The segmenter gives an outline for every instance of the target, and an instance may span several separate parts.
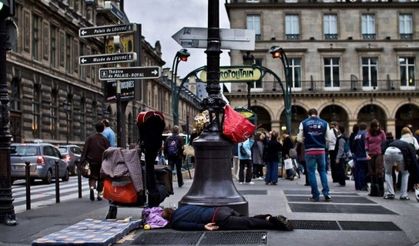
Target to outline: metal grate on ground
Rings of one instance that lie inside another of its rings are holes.
[[[351,203],[370,204],[376,204],[374,201],[370,200],[367,198],[359,196],[354,197],[348,196],[350,197],[342,196],[334,196],[331,202],[334,203]],[[307,199],[311,198],[309,197],[311,196],[300,196],[294,195],[292,196],[286,196],[288,201],[291,202],[306,202],[313,203]]]
[[[239,190],[239,193],[243,195],[267,195],[267,190]]]
[[[145,231],[140,234],[130,245],[169,245],[167,244],[174,245],[196,245],[204,232],[193,232],[189,231],[187,232],[183,232],[163,230],[157,231]]]
[[[330,221],[310,220],[291,220],[292,224],[293,224],[295,229],[316,230],[340,230],[340,228],[336,221]]]
[[[402,231],[398,226],[391,222],[382,222],[362,221],[338,221],[343,231],[344,230],[352,230],[373,231]]]
[[[217,232],[205,232],[203,237],[199,244],[200,245],[267,245],[267,231],[219,231]]]
[[[290,206],[292,212],[298,212],[321,213],[336,213],[359,214],[398,214],[381,206],[375,205],[349,205],[337,204],[317,203],[313,202],[309,203],[291,203],[291,202],[287,204]]]
[[[310,190],[284,190],[284,193],[287,195],[311,195],[311,194]],[[333,197],[334,196],[358,196],[360,195],[356,193],[344,192],[332,192],[329,194]]]

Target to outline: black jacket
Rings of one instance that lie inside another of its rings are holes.
[[[413,145],[404,141],[400,140],[393,140],[388,146],[399,148],[402,153],[404,160],[406,166],[410,173],[415,172],[416,174],[416,182],[414,183],[419,183],[419,166],[416,156],[416,151]]]

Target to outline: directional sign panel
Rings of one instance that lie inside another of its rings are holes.
[[[131,23],[132,24],[114,25],[100,26],[92,27],[80,28],[79,31],[79,37],[82,38],[93,37],[111,35],[115,35],[124,33],[128,33],[136,31],[136,25]]]
[[[249,50],[255,50],[255,34],[254,30],[242,29],[220,29],[221,49]],[[192,27],[184,27],[171,37],[180,44],[184,48],[206,48],[207,44],[208,28]]]
[[[137,60],[137,56],[135,52],[131,52],[129,53],[121,53],[97,55],[80,56],[79,59],[79,64],[82,65],[106,64],[113,63],[132,62]]]
[[[150,79],[159,78],[161,74],[161,68],[157,66],[153,66],[149,67],[136,67],[116,68],[118,67],[112,68],[100,68],[99,71],[99,79],[102,80],[120,80],[143,79]]]
[[[247,82],[258,81],[261,77],[261,73],[260,69],[251,67],[252,66],[222,66],[224,67],[220,67],[220,82],[236,82],[238,83],[243,82]],[[201,80],[206,82],[207,80],[207,74],[206,70],[203,70],[200,74],[200,78]]]

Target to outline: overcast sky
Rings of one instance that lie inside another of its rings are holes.
[[[130,22],[142,24],[142,34],[149,43],[154,47],[156,41],[160,41],[162,47],[163,59],[166,63],[164,67],[172,68],[172,63],[176,52],[182,48],[171,36],[184,27],[208,27],[208,20],[207,16],[208,6],[208,0],[124,0],[124,8]],[[186,63],[181,62],[178,67],[178,74],[182,78],[188,73],[197,68],[206,64],[206,58],[205,49],[188,49],[191,55]],[[220,0],[220,28],[230,28],[228,19],[224,5],[225,0]],[[220,65],[229,65],[230,60],[226,51],[222,51]]]

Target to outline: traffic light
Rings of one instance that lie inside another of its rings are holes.
[[[14,0],[0,0],[0,17],[1,19],[5,19],[6,17],[13,16],[14,14]]]

